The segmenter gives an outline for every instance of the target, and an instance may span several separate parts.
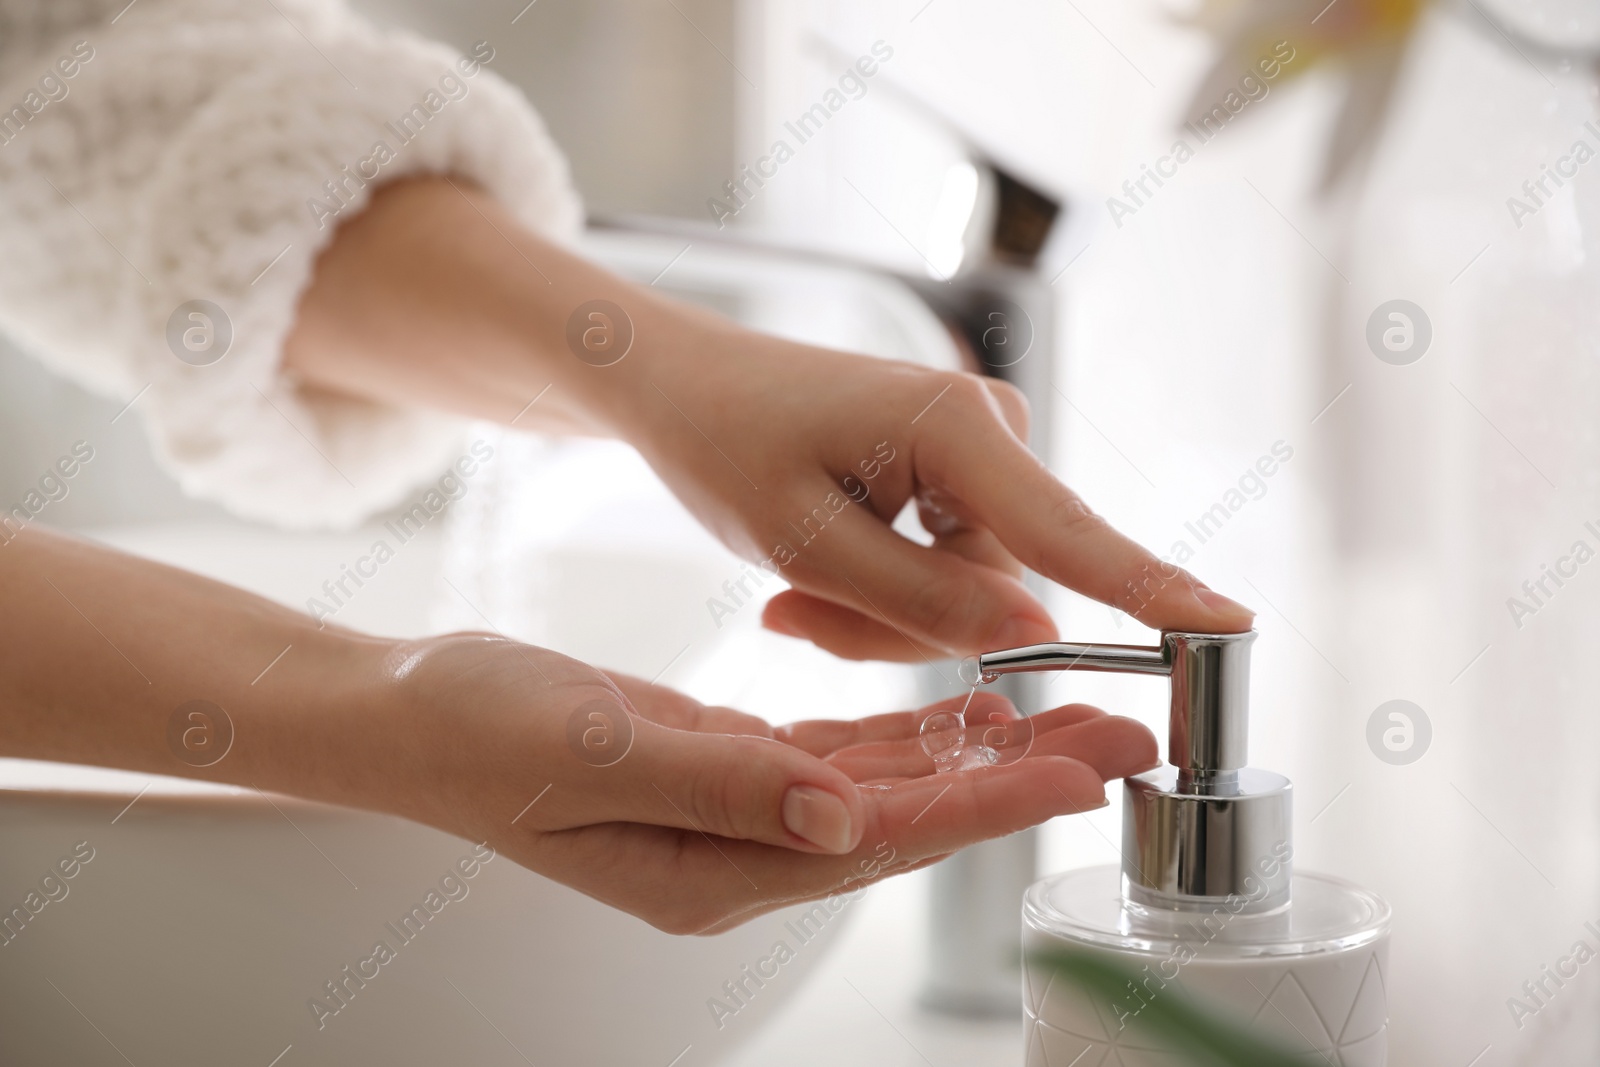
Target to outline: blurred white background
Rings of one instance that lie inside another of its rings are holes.
[[[1044,260],[1062,323],[1038,417],[1057,420],[1056,469],[1116,525],[1163,554],[1181,540],[1197,550],[1186,565],[1213,586],[1259,609],[1252,759],[1297,783],[1297,862],[1366,884],[1394,903],[1391,1062],[1419,1067],[1600,1062],[1600,967],[1586,967],[1519,1026],[1507,1003],[1600,919],[1596,683],[1587,667],[1600,579],[1586,569],[1518,628],[1506,603],[1578,539],[1600,546],[1582,523],[1600,519],[1595,234],[1600,214],[1594,167],[1583,170],[1518,228],[1505,203],[1571,147],[1595,116],[1594,14],[1578,4],[1504,2],[1485,7],[1521,30],[1506,38],[1469,5],[1429,8],[1416,27],[1372,160],[1327,194],[1317,188],[1345,77],[1336,66],[1281,80],[1118,226],[1105,201],[1170,148],[1186,101],[1215,55],[1215,42],[1154,2],[679,0],[453,4],[373,0],[364,7],[460,45],[487,38],[550,122],[593,212],[711,219],[709,201],[880,40],[893,51],[866,85],[728,224],[766,239],[920,273],[946,173],[973,146],[1067,202],[1067,217]],[[544,634],[551,644],[777,718],[861,712],[910,697],[908,670],[838,664],[757,631],[754,606],[709,633],[700,603],[739,568],[697,542],[669,585],[657,561],[638,558],[635,573],[573,559],[555,569],[604,619],[631,616],[642,637],[620,648],[606,630]],[[135,420],[8,355],[0,370],[0,499],[13,499],[77,437],[96,441],[97,459],[48,518],[202,570],[266,535],[178,497],[140,449]],[[557,546],[647,526],[670,556],[671,508],[627,455],[527,441],[502,447],[542,489],[522,492],[534,524]],[[448,563],[432,541],[352,604],[345,621],[390,633],[483,623],[434,578]],[[1372,310],[1392,298],[1416,302],[1432,322],[1431,348],[1411,366],[1381,363],[1364,339]],[[1432,745],[1415,763],[1390,766],[1368,749],[1367,720],[1382,702],[1413,700],[1431,721]],[[1048,828],[1045,870],[1114,861],[1120,815],[1114,808]],[[1086,676],[1052,683],[1061,700],[1088,699],[1163,728],[1159,685]],[[300,605],[364,535],[305,536],[309,561],[293,573],[255,575],[261,590]],[[1188,528],[1281,441],[1293,455],[1203,546]],[[1063,593],[1055,603],[1066,635],[1140,643],[1152,636],[1129,618]],[[481,555],[493,534],[489,491],[467,497],[447,541]],[[776,330],[804,329],[809,305],[777,299],[753,311]],[[555,624],[528,619],[504,627],[528,635]]]

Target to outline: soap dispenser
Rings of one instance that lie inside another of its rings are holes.
[[[1337,878],[1293,870],[1291,783],[1279,774],[1246,766],[1250,650],[1256,633],[1208,634],[1166,632],[1156,647],[1052,643],[992,652],[977,658],[981,681],[1016,672],[1079,670],[1161,675],[1170,678],[1168,766],[1125,780],[1121,864],[1068,871],[1036,883],[1025,894],[1022,913],[1026,1063],[1031,1067],[1174,1067],[1191,1062],[1174,1038],[1141,1025],[1139,1016],[1165,997],[1304,1055],[1305,1062],[1381,1067],[1386,1061],[1387,1019],[1386,986],[1390,908],[1380,897]],[[1058,970],[1060,959],[1073,954],[1114,964],[1122,987],[1082,985]]]

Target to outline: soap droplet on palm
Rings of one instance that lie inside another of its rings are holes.
[[[939,711],[928,716],[919,727],[919,738],[922,749],[934,762],[937,770],[946,770],[960,762],[965,745],[964,724],[960,716],[953,711]]]
[[[924,752],[933,760],[937,772],[941,773],[994,765],[1000,756],[997,751],[981,743],[969,745],[967,741],[967,728],[961,715],[952,711],[940,711],[926,717],[919,730],[919,739]]]

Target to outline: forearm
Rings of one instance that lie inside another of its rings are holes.
[[[344,224],[320,259],[285,346],[285,366],[305,384],[406,407],[425,407],[530,428],[633,438],[642,409],[652,408],[647,371],[706,348],[709,339],[726,337],[733,327],[707,314],[663,298],[652,289],[629,282],[522,228],[494,198],[451,178],[418,178],[397,182],[379,191],[365,212]],[[602,356],[579,359],[568,340],[568,323],[579,306],[599,299],[623,308],[634,340],[625,358],[607,367]]]
[[[0,755],[88,763],[233,783],[342,803],[374,806],[374,764],[387,750],[393,724],[381,723],[393,643],[316,625],[309,617],[218,583],[33,527],[0,544],[0,672]],[[190,748],[168,731],[176,712],[194,700],[222,708],[234,736],[225,753],[203,746],[225,740],[227,728],[216,714],[182,724],[212,730],[210,736],[192,735]],[[350,758],[364,748],[373,758]]]
[[[762,609],[766,625],[856,658],[930,658],[1055,639],[1047,610],[1015,578],[1023,567],[1134,615],[1154,628],[1230,633],[1250,626],[1251,613],[1113,530],[1027,450],[1028,404],[1019,392],[993,379],[817,348],[763,336],[619,278],[524,230],[491,198],[444,178],[401,181],[379,192],[365,213],[344,225],[321,259],[288,344],[288,366],[307,383],[404,407],[434,407],[505,423],[606,434],[632,443],[689,510],[735,552],[778,573],[792,586]],[[929,547],[900,536],[889,526],[911,501],[935,542]],[[631,330],[627,352],[591,350],[581,342],[587,328],[601,339]],[[610,309],[611,322],[589,315],[599,301]]]

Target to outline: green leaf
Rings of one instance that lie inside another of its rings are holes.
[[[1137,1013],[1126,1016],[1130,1026],[1191,1058],[1195,1067],[1304,1067],[1317,1062],[1228,1020],[1197,1007],[1189,998],[1178,996],[1156,996],[1145,1002]],[[1048,967],[1084,990],[1092,998],[1107,1004],[1125,997],[1130,983],[1137,986],[1144,975],[1102,954],[1062,949],[1036,949],[1028,951],[1028,960],[1032,965]]]

